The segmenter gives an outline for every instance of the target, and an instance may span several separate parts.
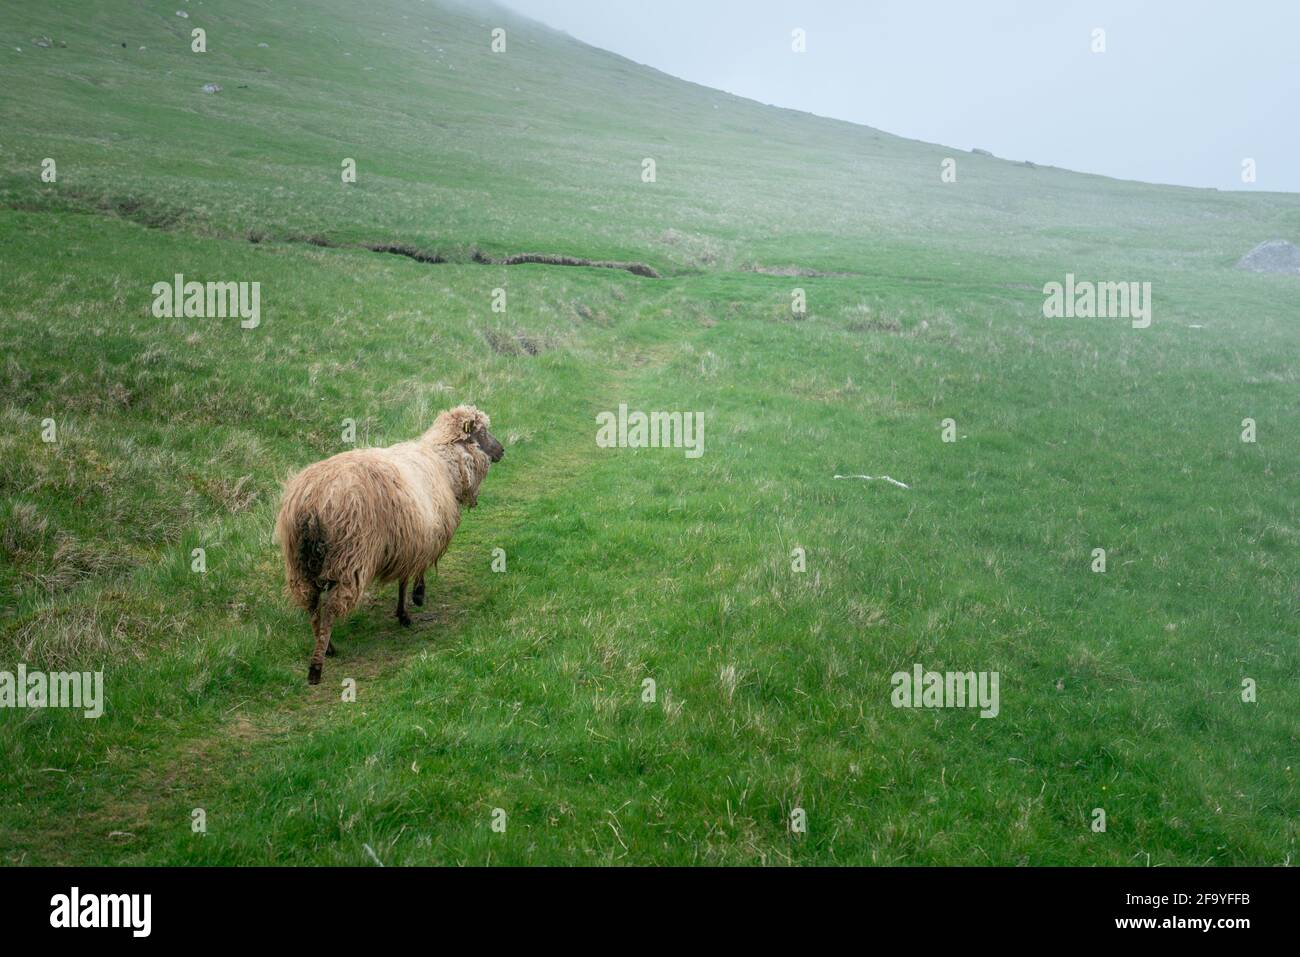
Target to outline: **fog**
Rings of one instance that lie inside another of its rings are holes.
[[[771,0],[506,0],[507,6],[586,42],[691,81],[768,103],[861,123],[906,137],[1127,179],[1192,186],[1300,192],[1300,3],[1278,0],[1245,4],[1196,0],[1092,0],[968,0],[902,0],[778,2]],[[794,29],[804,30],[806,51],[792,51]],[[1245,160],[1254,160],[1256,182],[1242,182]],[[1104,30],[1104,52],[1094,52],[1096,29]]]

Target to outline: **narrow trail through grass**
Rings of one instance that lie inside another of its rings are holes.
[[[340,719],[382,713],[409,663],[425,655],[443,653],[455,647],[463,624],[479,612],[486,589],[479,574],[465,575],[460,567],[454,580],[432,574],[425,606],[412,610],[413,627],[404,630],[393,620],[394,586],[375,587],[336,642],[340,653],[326,662],[325,679],[319,686],[302,685],[297,693],[246,699],[223,713],[219,727],[191,725],[184,734],[167,740],[137,765],[130,779],[101,805],[72,821],[51,822],[48,828],[24,834],[23,844],[43,863],[69,864],[101,859],[148,862],[160,835],[188,827],[192,810],[228,803],[220,796],[243,787],[243,775],[249,768],[273,765],[283,759],[287,746],[330,727]],[[495,502],[488,515],[467,510],[444,564],[457,563],[457,544],[464,550],[466,539],[501,538],[528,522],[538,507],[568,508],[582,499],[582,483],[591,459],[590,435],[577,431],[533,460],[526,475],[512,482],[510,500]],[[614,365],[601,371],[603,404],[614,408],[636,381],[649,378],[666,365],[664,348],[641,349],[637,367]],[[340,687],[346,678],[361,690],[356,702],[344,702]],[[299,634],[278,637],[308,647],[305,616]],[[488,478],[500,480],[501,465]]]

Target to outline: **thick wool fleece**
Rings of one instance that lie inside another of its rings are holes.
[[[472,406],[460,406],[440,414],[431,428],[421,438],[384,448],[359,449],[342,453],[309,466],[286,483],[275,531],[285,562],[288,592],[295,602],[312,614],[317,646],[311,664],[318,671],[328,645],[331,623],[355,609],[369,583],[418,579],[443,555],[460,521],[460,505],[475,506],[479,487],[492,463],[469,435],[490,425],[488,416]]]

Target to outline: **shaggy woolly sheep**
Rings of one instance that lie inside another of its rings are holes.
[[[407,582],[416,582],[412,595],[413,604],[423,605],[425,572],[445,551],[460,520],[460,506],[475,507],[480,486],[492,462],[500,461],[505,451],[489,431],[489,417],[469,404],[442,412],[421,438],[391,446],[348,451],[311,465],[287,481],[274,533],[284,556],[288,595],[310,614],[315,643],[308,674],[308,683],[319,684],[325,655],[332,655],[331,634],[333,624],[353,610],[371,581],[399,581],[396,617],[404,627],[412,624],[405,607]]]

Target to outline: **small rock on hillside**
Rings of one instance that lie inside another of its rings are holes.
[[[1239,260],[1237,268],[1255,272],[1300,275],[1300,248],[1285,240],[1270,240],[1257,246]]]

